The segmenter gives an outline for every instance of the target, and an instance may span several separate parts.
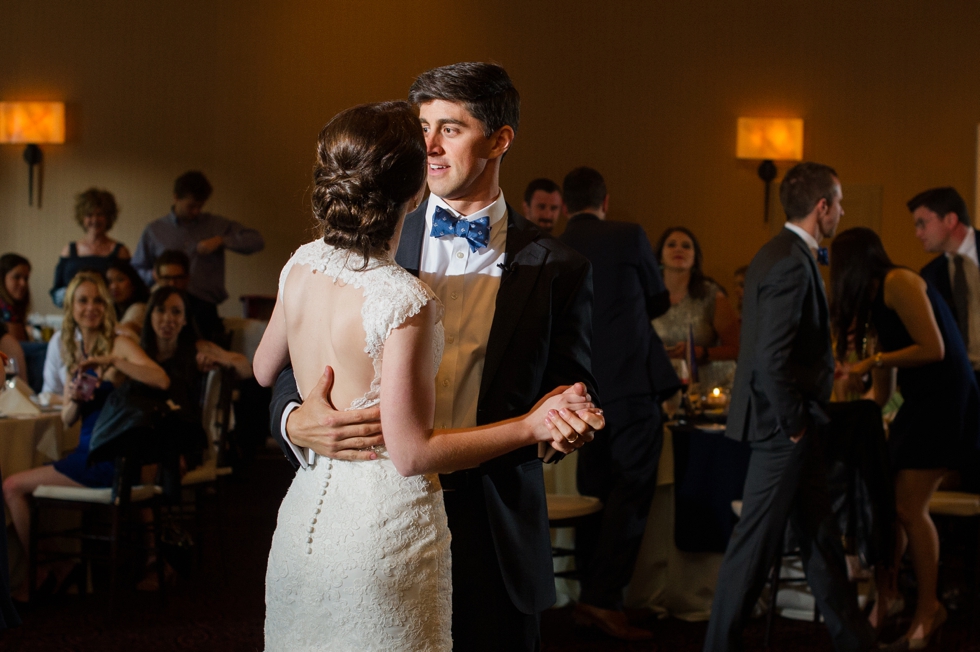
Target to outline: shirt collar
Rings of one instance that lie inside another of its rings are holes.
[[[489,226],[491,230],[500,220],[505,218],[507,213],[507,207],[503,192],[501,188],[495,201],[489,205],[467,216],[462,216],[455,210],[448,205],[443,198],[430,194],[429,200],[427,204],[426,215],[426,221],[430,229],[432,222],[435,209],[437,206],[449,211],[458,218],[470,221],[486,216],[489,218]]]
[[[967,233],[956,252],[956,253],[973,259],[977,259],[977,252],[975,231],[972,227],[967,229]]]
[[[813,252],[819,249],[819,244],[810,233],[806,231],[797,225],[787,221],[785,224],[785,228],[790,230],[803,239],[804,242],[809,249]]]

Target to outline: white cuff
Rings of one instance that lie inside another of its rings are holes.
[[[299,447],[292,443],[288,436],[286,429],[287,420],[290,414],[302,404],[295,402],[289,402],[285,408],[282,415],[280,427],[282,438],[291,450],[294,456],[302,468],[308,468],[308,463],[307,458],[310,451],[304,447]]]

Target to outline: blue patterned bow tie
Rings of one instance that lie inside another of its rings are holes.
[[[825,266],[829,265],[829,253],[828,248],[824,247],[818,247],[817,252],[816,258],[818,263]]]
[[[490,232],[489,223],[489,217],[485,216],[471,221],[455,217],[451,212],[437,205],[434,212],[432,228],[430,232],[430,237],[438,238],[447,235],[465,238],[469,243],[472,253],[488,245]]]

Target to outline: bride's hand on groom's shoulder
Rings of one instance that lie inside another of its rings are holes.
[[[338,411],[332,403],[330,395],[334,380],[333,370],[328,366],[308,398],[287,417],[286,433],[294,445],[311,449],[320,455],[339,460],[370,460],[378,458],[372,447],[384,445],[381,429],[379,406],[360,410]]]

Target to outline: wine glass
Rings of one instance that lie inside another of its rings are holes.
[[[11,357],[7,357],[4,365],[5,383],[5,387],[12,389],[15,387],[15,381],[18,371],[17,363],[15,359]]]

